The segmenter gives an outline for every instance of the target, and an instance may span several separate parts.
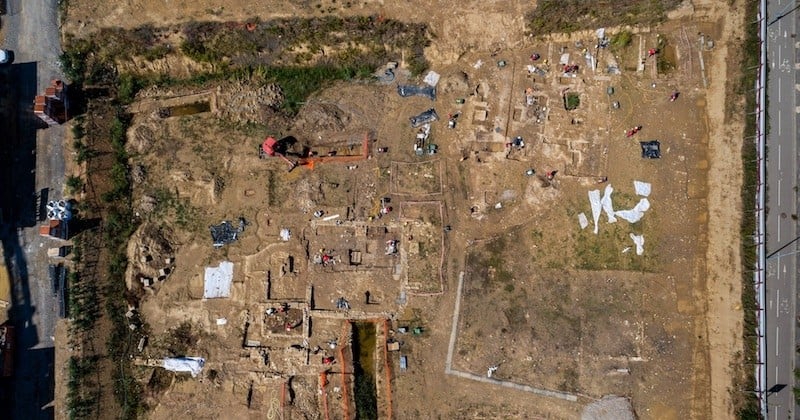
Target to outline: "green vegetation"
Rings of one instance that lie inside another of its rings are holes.
[[[68,304],[71,321],[71,327],[81,333],[87,333],[92,330],[101,314],[98,285],[96,279],[89,277],[84,277],[73,271],[68,273],[67,283],[69,288],[68,299]]]
[[[123,74],[119,76],[119,82],[117,86],[117,98],[121,103],[126,104],[133,102],[136,94],[144,85],[144,81],[139,77],[129,74]]]
[[[623,30],[613,35],[610,39],[610,46],[612,50],[617,51],[621,50],[629,46],[632,40],[632,35],[630,31],[626,30]]]
[[[96,373],[96,365],[98,358],[95,356],[83,358],[71,356],[68,363],[67,402],[67,414],[70,419],[77,419],[90,418],[96,407],[99,397],[99,391],[96,384],[91,381],[89,375]]]
[[[132,102],[137,91],[148,85],[199,85],[218,80],[238,80],[252,78],[256,80],[280,85],[285,96],[283,111],[294,115],[310,94],[338,80],[366,79],[378,67],[404,56],[412,75],[419,75],[429,67],[423,49],[430,44],[426,26],[368,16],[342,18],[330,17],[278,19],[264,22],[256,20],[244,24],[225,22],[190,22],[180,26],[156,28],[147,25],[133,29],[105,28],[90,40],[68,38],[61,60],[67,78],[78,84],[102,84],[116,87],[117,99],[122,105]],[[210,64],[210,70],[184,79],[176,79],[166,74],[144,73],[136,75],[127,73],[117,76],[118,63],[139,57],[148,61],[179,53],[201,63]],[[162,36],[179,30],[184,38],[179,49],[173,49]]]
[[[128,239],[136,227],[133,221],[130,205],[131,188],[128,171],[128,156],[125,149],[126,133],[130,118],[118,109],[111,119],[103,119],[105,126],[95,123],[86,131],[83,118],[77,118],[73,128],[75,137],[76,159],[87,162],[87,183],[99,179],[105,180],[92,189],[101,188],[100,202],[93,201],[89,203],[93,211],[103,219],[103,229],[91,229],[79,233],[75,239],[74,258],[78,272],[71,272],[69,278],[70,342],[83,350],[82,360],[92,360],[92,365],[96,366],[100,360],[113,361],[110,365],[114,394],[120,407],[119,419],[137,419],[143,410],[140,385],[131,374],[130,349],[137,341],[145,324],[136,314],[131,318],[125,317],[130,297],[125,282],[125,272],[127,267],[126,248]],[[97,417],[98,403],[103,392],[102,370],[95,367],[96,375],[92,375],[93,380],[82,373],[88,369],[76,359],[71,370],[68,406],[70,418]],[[107,356],[100,356],[94,348],[96,325],[104,314],[111,323],[111,334],[106,338]],[[79,177],[69,177],[66,183],[70,189],[81,189],[84,181]],[[107,253],[107,266],[98,266],[100,253]],[[100,150],[111,149],[111,153],[97,153],[90,145]],[[137,326],[135,330],[130,330],[130,325]],[[93,195],[90,200],[97,200]]]
[[[327,86],[333,81],[342,80],[362,79],[368,77],[373,70],[370,66],[362,64],[352,66],[340,67],[329,65],[322,65],[314,67],[257,67],[256,71],[262,74],[265,82],[275,83],[281,86],[284,95],[283,110],[294,115],[300,108],[305,100],[310,94]]]
[[[564,105],[566,110],[574,110],[578,108],[580,104],[580,95],[577,93],[567,93],[564,97]]]
[[[151,195],[155,198],[156,204],[152,217],[157,220],[163,220],[168,217],[175,220],[175,222],[179,227],[186,228],[190,228],[195,225],[199,215],[199,210],[190,204],[189,200],[185,198],[181,198],[173,191],[166,188],[156,188]]]
[[[657,62],[657,70],[659,74],[663,74],[675,69],[676,65],[674,48],[668,44],[666,37],[659,35],[657,37],[657,48],[660,52]]]
[[[66,181],[67,190],[69,195],[76,195],[81,192],[84,184],[82,178],[79,176],[69,176]]]
[[[141,385],[132,377],[129,353],[140,332],[129,329],[130,324],[141,326],[142,320],[126,318],[128,293],[125,281],[125,273],[128,263],[126,253],[127,241],[137,226],[133,221],[130,199],[131,189],[127,153],[125,149],[126,130],[130,122],[129,117],[118,111],[109,129],[109,137],[114,153],[114,162],[110,173],[111,188],[102,195],[106,211],[103,232],[103,243],[109,254],[107,277],[104,289],[106,314],[112,323],[112,330],[107,342],[108,359],[117,362],[113,373],[114,383],[114,394],[121,408],[120,419],[136,419],[143,409]]]
[[[354,323],[352,346],[354,358],[354,397],[356,409],[356,419],[378,419],[377,398],[377,392],[375,380],[374,362],[374,351],[376,343],[376,336],[375,325],[372,323]]]
[[[796,404],[800,404],[800,387],[794,385],[793,392],[795,398]],[[794,369],[794,373],[795,383],[796,383],[800,382],[800,369],[796,368]]]
[[[195,346],[200,337],[198,332],[195,332],[191,322],[185,321],[177,327],[170,330],[165,341],[166,351],[173,356],[183,356],[187,355],[188,351]]]
[[[738,99],[732,98],[726,104],[726,115],[741,111],[745,118],[744,138],[742,154],[743,166],[743,182],[741,195],[742,209],[754,209],[756,205],[755,200],[758,181],[758,163],[756,146],[751,140],[756,134],[755,118],[750,116],[755,112],[756,99],[752,89],[758,76],[758,69],[760,50],[757,19],[758,3],[754,0],[748,0],[744,9],[746,13],[744,21],[749,22],[742,45],[738,50],[742,51],[740,67],[742,74],[736,89],[736,94],[745,100],[745,110],[741,110]],[[753,367],[757,362],[757,336],[751,333],[757,328],[756,312],[757,304],[754,287],[753,270],[756,264],[756,247],[753,241],[748,240],[756,230],[755,211],[743,211],[740,232],[743,270],[742,287],[742,304],[744,317],[743,334],[744,351],[742,363],[738,370],[740,378],[733,386],[733,390],[755,389],[755,381]],[[754,392],[735,392],[732,397],[738,419],[760,419],[759,402]]]
[[[653,250],[648,249],[645,257],[636,255],[633,242],[629,235],[631,229],[627,226],[622,226],[618,224],[601,224],[599,234],[595,235],[590,229],[579,232],[576,237],[575,254],[575,268],[590,270],[619,270],[649,272],[656,272],[658,268],[658,259]],[[645,232],[645,236],[649,241],[654,242],[653,233],[646,230],[646,223],[654,217],[652,208],[642,220],[630,226],[635,233]],[[626,254],[620,251],[626,248],[631,248]]]
[[[610,27],[624,25],[652,25],[664,20],[666,11],[671,9],[680,4],[680,0],[608,0],[601,2],[595,2],[579,0],[542,0],[537,2],[535,9],[526,16],[530,33],[534,35],[543,35],[551,33],[561,33],[601,27]]]

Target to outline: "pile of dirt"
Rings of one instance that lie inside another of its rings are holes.
[[[168,227],[148,223],[142,225],[134,235],[133,240],[129,243],[128,254],[130,258],[130,276],[127,281],[130,288],[136,288],[137,284],[147,287],[151,287],[166,279],[174,269],[175,257],[172,241],[173,231]]]
[[[158,128],[154,123],[144,123],[134,127],[128,131],[128,139],[126,143],[126,149],[129,153],[142,154],[148,152],[155,141]]]
[[[309,103],[303,108],[301,113],[294,119],[294,129],[299,132],[309,131],[310,132],[327,131],[338,132],[343,131],[351,120],[351,115],[340,108],[338,105],[330,103]]]
[[[216,113],[221,117],[234,122],[263,124],[279,109],[284,100],[284,96],[280,86],[276,84],[269,84],[254,88],[253,84],[241,82],[218,87],[216,96],[217,104]]]

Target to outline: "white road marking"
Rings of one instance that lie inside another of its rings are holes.
[[[777,152],[778,159],[777,157],[778,163],[778,169],[780,172],[781,168],[781,145],[779,142]]]
[[[779,350],[779,327],[776,326],[776,335],[775,344],[776,352],[776,356],[778,356]]]
[[[781,80],[783,79],[778,78],[778,98],[777,102],[780,103],[781,101],[781,89],[782,91],[781,84]]]
[[[780,137],[781,133],[781,114],[782,113],[778,112],[778,134]]]
[[[780,301],[780,289],[777,289],[776,292],[776,313],[776,318],[779,317],[779,309],[780,305],[778,304]]]
[[[777,242],[780,243],[781,241],[781,237],[780,222],[780,218],[778,218],[776,219],[777,223]]]
[[[781,188],[781,181],[782,180],[778,179],[778,183],[777,200],[777,204],[779,208],[781,204],[781,198],[780,194]],[[780,166],[779,169],[780,171]],[[779,161],[780,163],[780,160]]]

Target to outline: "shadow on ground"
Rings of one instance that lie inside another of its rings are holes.
[[[0,380],[0,412],[4,413],[1,417],[16,419],[54,419],[54,410],[51,404],[54,398],[54,349],[51,344],[44,345],[41,335],[42,327],[34,324],[34,314],[38,314],[38,320],[54,319],[53,308],[37,308],[32,297],[31,281],[46,281],[32,277],[29,272],[30,267],[26,251],[36,234],[31,228],[35,227],[39,218],[39,202],[36,187],[36,131],[44,125],[32,112],[33,99],[37,93],[37,63],[19,63],[0,69],[0,127],[2,146],[0,150],[0,217],[0,233],[5,261],[12,283],[11,304],[8,314],[10,323],[15,326],[16,338],[15,369],[13,377]]]

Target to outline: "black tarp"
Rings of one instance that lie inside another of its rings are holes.
[[[410,118],[410,121],[413,128],[416,128],[420,126],[430,122],[437,121],[439,117],[434,108],[430,109]]]
[[[223,221],[219,224],[210,226],[210,230],[213,242],[213,246],[216,248],[223,247],[221,246],[237,241],[239,233],[243,232],[246,225],[247,224],[244,218],[239,218],[238,227],[235,227],[230,221]]]
[[[397,90],[398,94],[402,97],[419,96],[423,96],[428,98],[432,100],[436,100],[436,91],[435,87],[431,86],[424,86],[402,85],[398,85]]]
[[[652,140],[654,141],[640,142],[642,150],[642,158],[657,159],[661,157],[660,150],[660,142],[656,140]]]

